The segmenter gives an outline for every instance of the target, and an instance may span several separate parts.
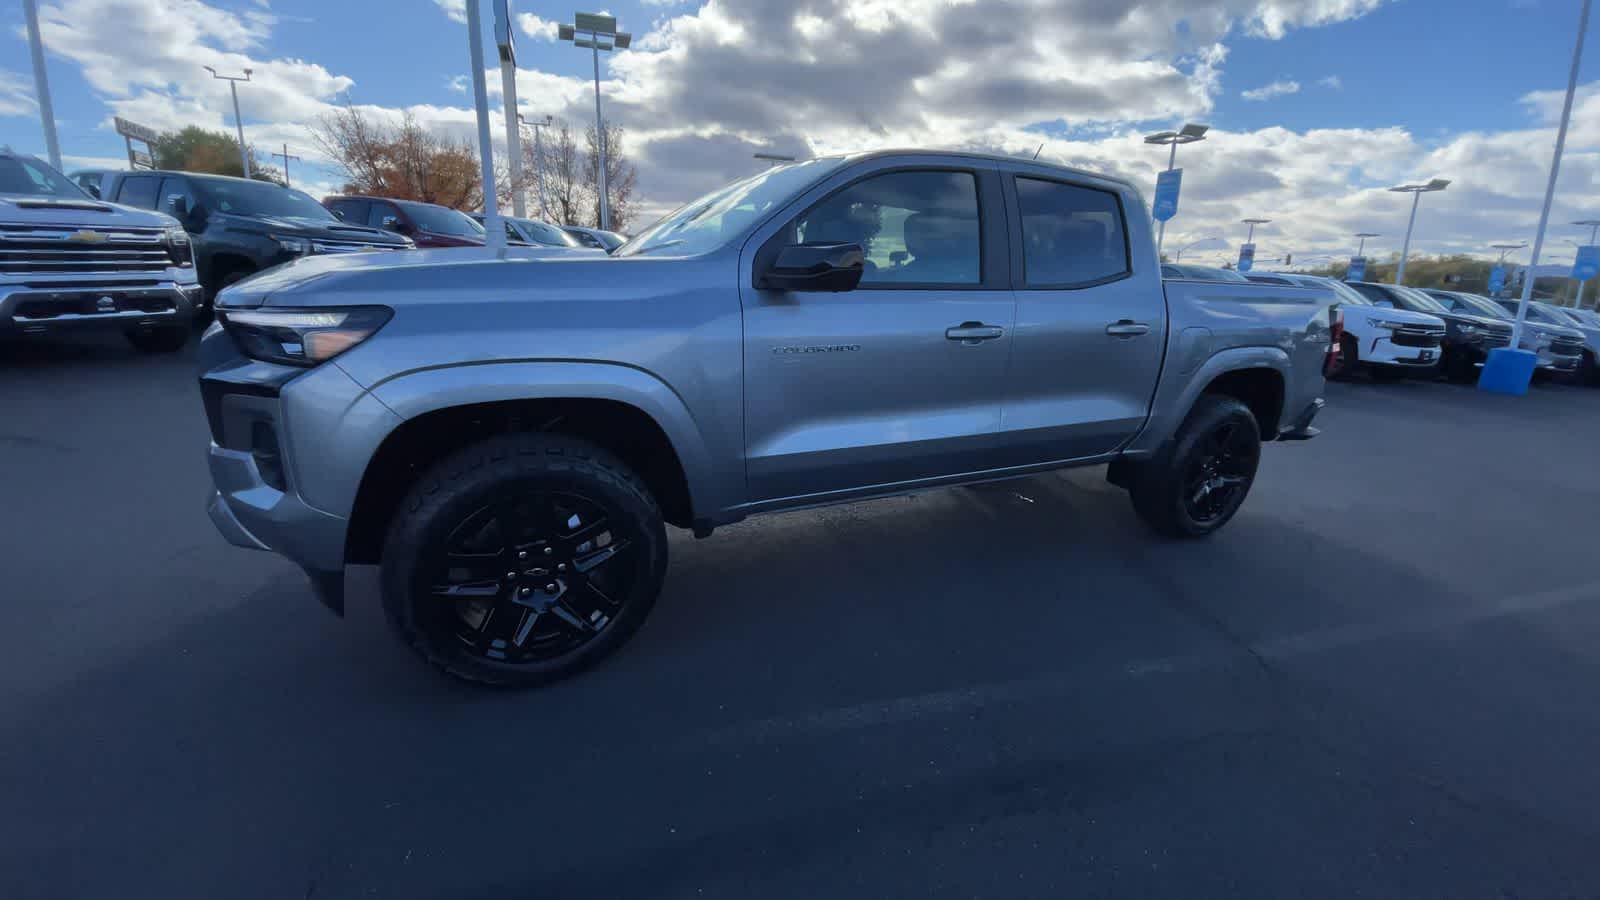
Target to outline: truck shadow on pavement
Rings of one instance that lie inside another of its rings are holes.
[[[1284,801],[1300,792],[1343,807],[1327,819],[1352,861],[1380,854],[1424,804],[1439,835],[1409,862],[1436,872],[1475,858],[1495,860],[1497,874],[1589,873],[1587,843],[1508,815],[1494,803],[1460,809],[1431,785],[1374,771],[1428,767],[1408,736],[1431,701],[1373,678],[1363,644],[1281,661],[1262,656],[1263,642],[1430,610],[1446,623],[1463,594],[1431,573],[1313,529],[1306,515],[1256,496],[1226,531],[1204,542],[1174,543],[1148,536],[1117,491],[1091,470],[750,520],[702,542],[674,534],[668,583],[652,618],[631,645],[598,669],[540,692],[504,693],[461,686],[429,671],[391,638],[379,614],[372,570],[351,572],[349,621],[328,618],[287,563],[227,609],[196,614],[168,636],[84,663],[78,678],[19,697],[6,717],[0,771],[28,774],[8,784],[5,871],[42,873],[11,896],[487,896],[490,888],[553,889],[551,896],[665,896],[710,885],[736,897],[752,882],[868,848],[936,847],[975,823],[1053,821],[1030,837],[1064,884],[1074,883],[1067,849],[1102,861],[1075,875],[1138,890],[1152,839],[1182,848],[1222,822],[1231,847],[1176,854],[1174,867],[1142,876],[1148,889],[1205,883],[1230,851],[1246,869],[1279,849],[1326,840],[1317,812]],[[1318,722],[1367,728],[1348,783],[1326,780],[1339,755]],[[1283,895],[1305,872],[1251,870]],[[1330,558],[1364,573],[1360,591],[1328,575]],[[1141,832],[1164,806],[1190,818]],[[934,872],[903,872],[899,886],[934,886]],[[1342,883],[1338,860],[1322,859],[1329,892]],[[1084,830],[1097,820],[1117,823],[1097,838]],[[761,895],[794,894],[792,879]],[[182,576],[166,588],[184,604]],[[1404,703],[1374,718],[1370,706]]]

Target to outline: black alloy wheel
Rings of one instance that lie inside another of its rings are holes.
[[[391,622],[417,653],[455,677],[486,684],[532,686],[570,675],[615,651],[633,635],[652,607],[664,579],[667,549],[662,513],[642,480],[610,453],[585,441],[561,435],[530,433],[493,438],[454,454],[434,465],[410,491],[390,527],[382,557],[383,601]]]
[[[1251,409],[1234,396],[1207,394],[1200,397],[1168,447],[1153,458],[1133,464],[1126,483],[1136,512],[1155,531],[1169,537],[1191,538],[1208,535],[1222,527],[1237,513],[1253,484],[1259,462],[1261,441],[1258,423]]]
[[[1203,436],[1190,460],[1184,481],[1184,504],[1190,518],[1197,524],[1210,525],[1231,516],[1242,502],[1252,481],[1259,462],[1259,440],[1239,422],[1224,422]]]
[[[512,493],[465,515],[435,551],[427,580],[429,593],[443,601],[433,607],[432,627],[448,634],[475,655],[498,662],[515,664],[549,662],[582,647],[610,625],[633,588],[638,575],[624,560],[635,544],[611,524],[617,515],[595,499],[577,494],[531,490]]]

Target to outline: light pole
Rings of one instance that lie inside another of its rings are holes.
[[[775,167],[781,163],[794,162],[797,158],[793,156],[758,152],[753,154],[753,158],[769,162],[769,168]]]
[[[52,166],[59,171],[62,166],[53,113],[53,107],[49,91],[45,61],[39,29],[36,0],[23,0],[32,63],[34,71],[35,93],[42,123],[49,160]]]
[[[525,216],[524,192],[521,163],[519,118],[515,72],[516,68],[513,16],[510,0],[496,0],[493,5],[495,33],[503,85],[503,110],[505,121],[509,178],[514,216],[521,218]]]
[[[1593,0],[1583,0],[1563,108],[1556,139],[1545,197],[1531,254],[1529,276],[1525,278],[1510,347],[1518,347],[1526,319],[1543,244],[1556,186],[1578,80],[1586,32]]]
[[[1246,243],[1253,243],[1253,231],[1255,226],[1270,223],[1272,220],[1264,218],[1248,218],[1239,221],[1243,224],[1247,224],[1249,228],[1247,235]]]
[[[540,129],[552,126],[554,122],[553,116],[547,114],[540,119],[530,121],[518,112],[517,117],[519,122],[532,128],[535,136],[534,158],[535,176],[537,187],[541,218],[546,221],[550,220],[547,203],[544,176],[544,162]]]
[[[1144,136],[1144,142],[1148,144],[1170,146],[1168,171],[1172,171],[1175,165],[1176,146],[1183,144],[1197,142],[1205,139],[1209,125],[1186,123],[1178,132],[1164,131]],[[1163,246],[1166,220],[1160,220],[1158,228],[1158,260]]]
[[[242,128],[242,119],[237,92],[237,82],[250,82],[253,69],[245,68],[242,76],[226,76],[218,74],[214,68],[208,65],[203,67],[216,79],[228,81],[232,95],[243,174],[245,178],[251,178],[251,171],[249,161],[249,156],[245,143]]]
[[[1491,245],[1491,249],[1501,250],[1498,262],[1503,265],[1507,255],[1511,252],[1525,248],[1529,245],[1525,242],[1517,243],[1506,243]]]
[[[1356,233],[1355,235],[1359,240],[1358,249],[1356,257],[1364,257],[1364,244],[1366,239],[1381,236],[1381,233]]]
[[[590,13],[575,13],[574,24],[558,26],[559,40],[572,41],[576,47],[592,49],[593,55],[598,159],[597,168],[599,203],[599,229],[610,230],[610,218],[606,163],[606,137],[601,105],[598,53],[602,50],[627,49],[631,42],[631,34],[617,31],[615,17]]]
[[[503,251],[507,246],[506,229],[498,207],[496,180],[494,171],[482,43],[480,0],[469,0],[465,3],[469,44],[469,58],[473,88],[476,124],[480,161],[486,247]]]
[[[1425,184],[1409,184],[1390,188],[1390,192],[1413,193],[1413,204],[1394,284],[1402,286],[1409,252],[1409,247],[1421,194],[1427,192],[1442,191],[1450,184],[1450,180],[1434,178]]]
[[[1573,225],[1591,228],[1591,235],[1588,245],[1593,246],[1600,235],[1600,219],[1587,219],[1572,222]],[[1582,308],[1583,298],[1587,282],[1580,281],[1574,308]]]
[[[289,168],[289,160],[302,160],[298,155],[292,155],[288,153],[287,143],[282,144],[282,152],[270,154],[272,158],[281,158],[284,162],[284,179],[286,187],[291,187]]]
[[[1177,250],[1175,258],[1175,262],[1181,262],[1183,253],[1201,244],[1222,240],[1221,236],[1213,236],[1187,244]]]

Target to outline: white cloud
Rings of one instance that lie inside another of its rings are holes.
[[[545,19],[533,13],[522,13],[517,15],[518,28],[525,34],[540,40],[556,41],[558,32],[558,24],[554,21]]]
[[[1297,81],[1289,80],[1278,80],[1258,88],[1241,91],[1241,97],[1246,100],[1253,101],[1263,101],[1282,96],[1294,94],[1300,92],[1301,86]]]
[[[1317,84],[1324,87],[1335,90],[1341,90],[1343,87],[1342,79],[1336,75],[1330,75],[1318,80]]]
[[[465,0],[434,0],[435,4],[444,11],[451,20],[460,23],[465,24],[467,20],[466,15]]]
[[[0,116],[18,116],[36,114],[37,104],[34,97],[30,78],[12,71],[0,69]]]
[[[468,75],[462,74],[458,74],[447,79],[447,86],[452,91],[465,94],[471,89],[470,79]]]

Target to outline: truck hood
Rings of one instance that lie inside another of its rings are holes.
[[[301,306],[347,302],[352,295],[382,296],[382,303],[403,305],[411,295],[435,299],[442,293],[468,293],[470,288],[505,291],[540,282],[580,283],[601,267],[610,267],[620,262],[607,255],[591,253],[581,248],[512,247],[502,250],[478,246],[358,253],[303,257],[242,280],[218,295],[217,304],[222,307]],[[521,269],[525,266],[548,270]]]
[[[229,228],[266,234],[317,239],[355,241],[401,245],[404,240],[391,232],[371,227],[295,217],[247,216],[237,216],[229,214],[212,214],[224,218]]]
[[[1509,335],[1512,329],[1509,322],[1484,316],[1477,316],[1451,312],[1449,313],[1435,314],[1436,317],[1457,325],[1467,325],[1487,331],[1503,333]]]
[[[0,194],[0,221],[9,224],[70,227],[90,229],[119,227],[172,227],[177,225],[176,220],[164,214],[90,199],[40,197],[32,195]]]
[[[1554,337],[1559,336],[1577,340],[1585,340],[1586,336],[1583,331],[1573,327],[1554,325],[1529,321],[1524,324],[1528,330],[1536,335]]]
[[[1385,321],[1397,322],[1402,324],[1438,327],[1444,327],[1445,323],[1439,316],[1404,309],[1363,306],[1342,305],[1341,309],[1347,319],[1356,315],[1364,315],[1370,318]]]

